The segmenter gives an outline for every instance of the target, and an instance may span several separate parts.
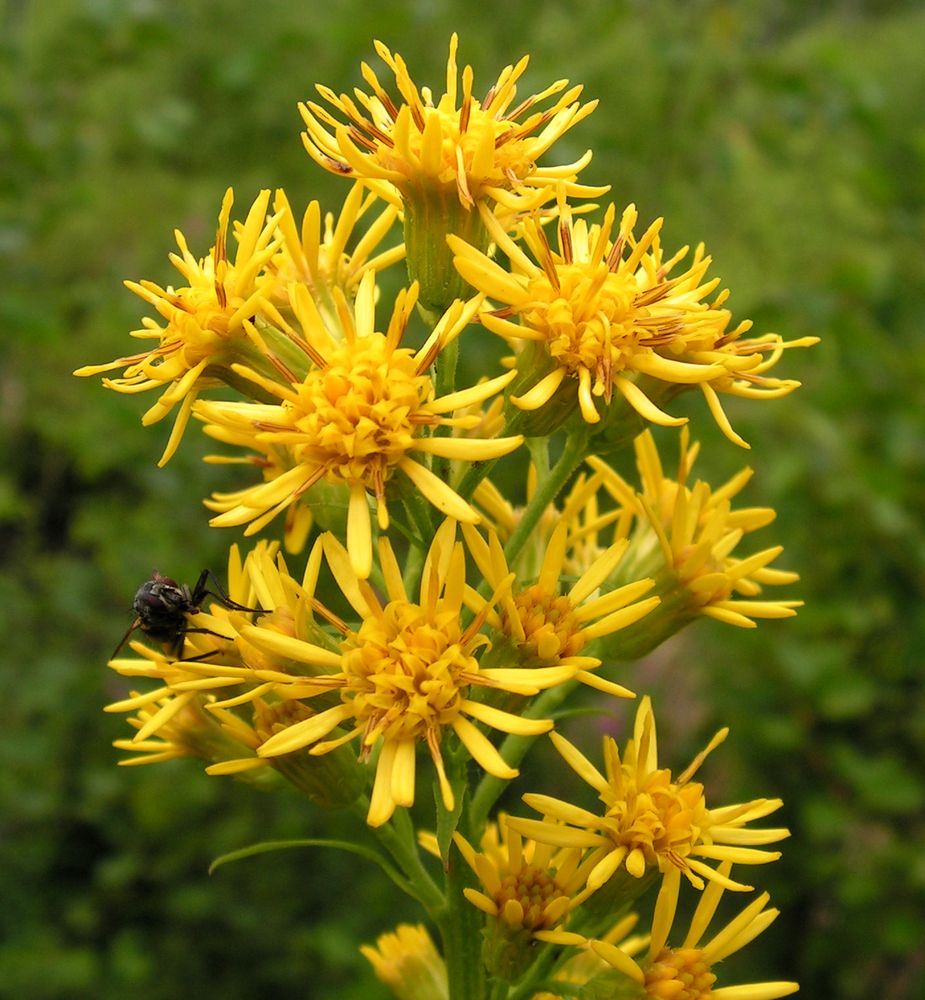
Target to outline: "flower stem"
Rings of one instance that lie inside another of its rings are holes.
[[[489,997],[489,1000],[506,1000],[509,994],[509,987],[507,983],[500,979],[495,979],[493,983]]]
[[[459,496],[468,501],[470,500],[480,482],[487,477],[497,463],[499,459],[489,460],[470,463],[455,489]],[[500,436],[512,436],[519,433],[519,428],[523,420],[523,411],[515,411],[506,421]]]
[[[536,491],[525,508],[518,524],[505,546],[505,555],[509,566],[514,561],[522,548],[533,532],[543,513],[564,486],[574,471],[586,456],[588,433],[582,429],[568,434],[562,453],[547,475],[538,481]]]
[[[510,782],[506,779],[498,778],[486,773],[482,778],[472,797],[472,803],[469,811],[470,825],[474,835],[480,836],[493,805],[508,786]],[[524,718],[533,719],[546,717],[557,709],[568,697],[578,682],[570,681],[549,689],[538,696],[522,714]],[[508,735],[501,745],[500,752],[505,762],[512,767],[517,768],[538,736]]]
[[[486,987],[484,966],[481,954],[483,918],[481,912],[466,899],[463,893],[467,876],[467,867],[455,845],[451,848],[446,864],[446,894],[447,906],[444,916],[438,923],[441,933],[449,986],[449,1000],[484,1000]]]

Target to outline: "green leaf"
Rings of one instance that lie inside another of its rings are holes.
[[[210,875],[223,865],[269,852],[298,848],[329,847],[347,851],[358,855],[376,863],[396,885],[413,898],[418,898],[413,887],[390,862],[375,850],[367,846],[349,841],[324,838],[307,838],[303,839],[261,842],[221,855],[213,861],[209,868]]]

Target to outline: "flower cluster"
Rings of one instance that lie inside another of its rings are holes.
[[[78,370],[120,393],[159,391],[144,425],[178,411],[160,463],[170,460],[193,416],[220,450],[205,460],[240,470],[240,482],[205,499],[213,527],[263,534],[244,557],[231,545],[226,591],[184,590],[182,605],[165,603],[157,586],[140,589],[129,652],[109,662],[127,686],[108,711],[128,713],[133,735],[115,742],[130,765],[198,758],[208,772],[269,788],[289,784],[321,809],[349,809],[357,818],[354,850],[380,864],[395,884],[417,900],[440,933],[439,949],[424,926],[403,925],[362,950],[378,976],[400,1000],[589,997],[773,1000],[797,989],[791,982],[718,987],[716,964],[754,939],[778,915],[761,893],[712,938],[706,934],[723,892],[753,893],[740,871],[776,860],[786,828],[754,826],[782,806],[774,797],[721,805],[698,772],[729,731],[722,728],[680,774],[659,761],[653,701],[641,696],[629,738],[603,736],[601,766],[563,734],[574,700],[607,717],[641,682],[628,665],[698,618],[743,627],[794,615],[800,600],[769,597],[764,588],[794,584],[797,574],[774,567],[780,544],[742,553],[739,543],[775,518],[770,508],[732,506],[752,474],[747,468],[717,488],[691,474],[699,449],[670,403],[695,387],[728,440],[747,447],[722,409],[722,395],[764,400],[789,394],[799,382],[769,374],[788,348],[809,346],[734,320],[705,249],[664,251],[659,220],[640,227],[636,209],[608,204],[596,223],[578,201],[607,191],[578,181],[592,154],[563,165],[538,163],[597,106],[563,79],[526,98],[517,93],[528,59],[507,67],[480,97],[469,66],[459,72],[453,35],[442,97],[414,83],[403,58],[376,42],[390,82],[364,63],[366,89],[301,104],[305,148],[317,164],[352,181],[338,215],[311,201],[299,223],[284,191],[260,191],[242,222],[232,222],[232,192],[222,202],[214,246],[199,260],[178,232],[180,287],[127,283],[158,315],[133,332],[149,349]],[[545,787],[521,795],[530,814],[493,811],[537,741],[558,754]],[[679,437],[678,470],[666,473],[651,426]],[[672,927],[681,890],[699,897],[687,934]],[[478,352],[496,334],[515,352],[493,370]],[[657,897],[650,932],[638,935],[636,905],[650,891]],[[613,455],[632,441],[639,479],[626,479]],[[433,833],[415,829],[419,814],[433,800]],[[386,271],[401,286],[386,306]]]

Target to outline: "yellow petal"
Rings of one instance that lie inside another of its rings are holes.
[[[560,367],[552,371],[521,396],[511,396],[511,402],[519,408],[526,410],[536,410],[550,400],[562,382],[566,373],[565,369]]]
[[[614,384],[624,396],[629,404],[645,419],[662,426],[679,426],[687,423],[687,418],[675,418],[666,413],[654,404],[635,384],[624,377],[619,375],[614,377]]]
[[[353,715],[353,706],[341,704],[290,726],[272,736],[258,748],[258,754],[262,757],[276,756],[304,748],[327,734],[343,721]]]
[[[372,539],[369,507],[365,487],[360,485],[351,487],[349,501],[347,527],[347,546],[351,566],[358,579],[366,579],[372,570]]]
[[[341,654],[270,629],[257,626],[242,626],[241,633],[244,637],[259,647],[289,659],[315,666],[339,671],[341,664]]]
[[[423,466],[406,456],[398,464],[401,469],[421,492],[438,510],[460,522],[478,523],[480,518],[477,512],[451,489],[446,483]]]
[[[465,700],[461,703],[461,709],[465,714],[501,731],[518,735],[538,735],[549,731],[554,726],[552,721],[543,719],[537,720],[525,718],[521,716],[506,712],[483,703]]]
[[[497,750],[479,730],[462,716],[458,715],[451,724],[454,730],[473,758],[484,770],[493,776],[503,780],[509,780],[517,777],[519,772],[507,765]]]

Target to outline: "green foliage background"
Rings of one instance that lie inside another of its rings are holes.
[[[711,623],[695,627],[626,674],[636,690],[653,690],[666,759],[679,768],[720,723],[732,725],[732,737],[705,772],[718,798],[782,794],[793,835],[781,862],[756,874],[784,915],[736,968],[739,979],[796,978],[808,997],[900,999],[925,990],[925,775],[923,745],[925,431],[923,330],[925,158],[925,14],[915,2],[756,0],[752,2],[516,2],[479,9],[455,0],[325,3],[138,0],[7,0],[0,35],[0,612],[4,658],[0,675],[0,997],[278,997],[357,998],[381,995],[355,946],[415,913],[393,897],[380,876],[336,855],[302,852],[267,856],[205,874],[212,856],[258,839],[313,835],[341,821],[180,764],[126,771],[113,766],[124,722],[99,711],[121,689],[103,663],[127,623],[130,596],[153,567],[190,581],[204,565],[221,567],[230,535],[206,530],[200,498],[216,485],[196,434],[166,470],[155,469],[165,431],[137,425],[149,401],[111,394],[69,375],[76,366],[122,354],[143,310],[121,279],[171,280],[172,228],[182,228],[197,255],[209,249],[222,192],[231,183],[245,205],[261,187],[285,186],[295,206],[315,197],[336,208],[346,188],[314,167],[301,149],[296,105],[321,81],[340,91],[361,83],[357,66],[377,36],[406,57],[417,80],[441,88],[448,35],[456,28],[481,90],[524,51],[533,54],[524,92],[562,75],[584,83],[601,108],[556,150],[560,161],[594,147],[588,180],[611,183],[617,202],[636,201],[643,221],[664,214],[666,247],[705,240],[737,315],[790,336],[820,334],[820,347],[790,355],[782,366],[805,386],[787,400],[735,408],[734,423],[754,447],[747,456],[719,436],[694,398],[688,405],[704,449],[699,471],[716,483],[748,461],[758,469],[746,502],[776,506],[780,516],[763,540],[787,544],[783,564],[800,570],[807,606],[797,619],[743,633]]]

